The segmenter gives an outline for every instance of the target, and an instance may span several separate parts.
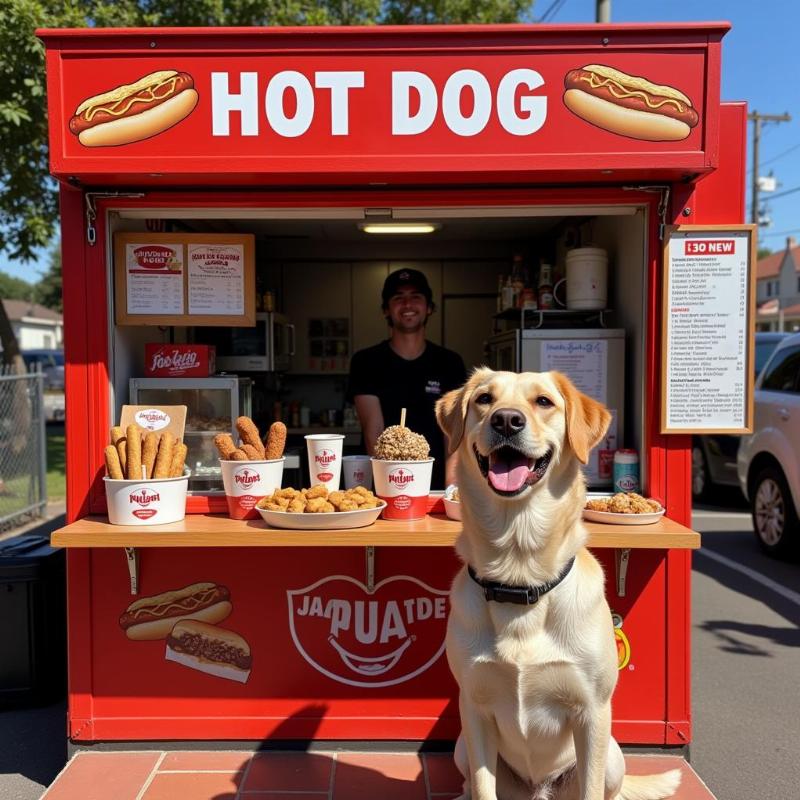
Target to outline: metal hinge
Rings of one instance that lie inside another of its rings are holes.
[[[659,221],[659,240],[664,241],[665,230],[667,223],[667,214],[669,207],[671,185],[640,185],[638,186],[622,186],[623,190],[632,191],[651,192],[655,192],[659,193],[660,197],[657,209]]]
[[[85,202],[86,230],[87,240],[90,246],[94,246],[96,242],[96,228],[93,226],[97,216],[96,203],[97,199],[116,198],[140,198],[145,196],[144,193],[114,192],[87,192],[84,194]]]

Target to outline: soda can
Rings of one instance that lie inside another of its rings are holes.
[[[615,492],[639,492],[639,459],[637,450],[627,449],[620,449],[615,452],[613,467],[613,483]]]

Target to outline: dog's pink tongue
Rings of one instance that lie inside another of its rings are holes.
[[[502,459],[492,459],[489,471],[488,478],[493,487],[499,491],[508,492],[516,491],[524,485],[529,475],[528,459],[521,457],[510,461]]]

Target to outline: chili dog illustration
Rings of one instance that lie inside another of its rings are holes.
[[[155,640],[167,638],[178,621],[190,619],[213,623],[220,622],[230,614],[232,609],[229,588],[210,582],[199,582],[180,589],[165,592],[154,596],[141,598],[131,603],[120,617],[119,624],[130,640]]]
[[[249,678],[252,662],[250,647],[246,640],[236,632],[197,620],[185,619],[175,624],[167,639],[165,659],[214,676],[245,683]]]
[[[589,123],[613,133],[637,139],[651,141],[678,141],[686,138],[699,121],[699,116],[688,97],[674,87],[655,84],[642,77],[630,75],[605,65],[590,64],[566,73],[563,101],[568,109]]]
[[[90,147],[123,145],[153,137],[170,128],[188,116],[196,106],[198,99],[192,76],[184,72],[167,70],[150,73],[132,84],[119,86],[109,91],[86,99],[77,108],[68,126],[84,146]]]

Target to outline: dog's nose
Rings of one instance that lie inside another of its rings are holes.
[[[514,409],[505,408],[496,410],[492,415],[490,421],[491,427],[499,433],[505,436],[510,436],[519,432],[524,428],[526,423],[524,415],[518,411]]]

